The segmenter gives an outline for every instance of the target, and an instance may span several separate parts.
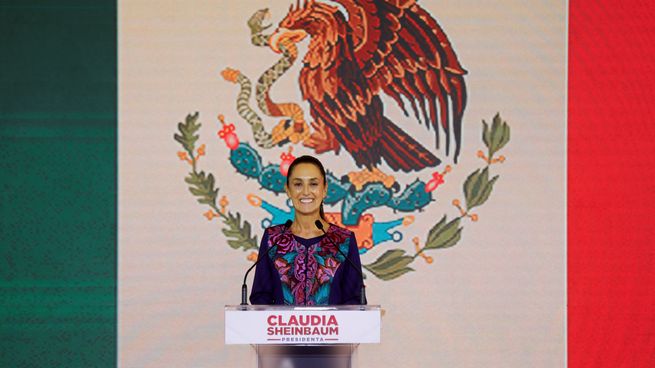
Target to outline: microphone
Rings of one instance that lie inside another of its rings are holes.
[[[360,297],[360,305],[366,305],[367,303],[365,292],[365,287],[363,273],[361,269],[356,266],[352,260],[347,257],[340,249],[330,238],[326,236],[326,238],[336,249],[349,263],[355,270],[359,275],[362,283]],[[315,221],[315,226],[320,230],[326,235],[327,235],[326,231],[325,231],[322,223],[319,219]]]
[[[249,268],[245,274],[243,282],[242,287],[241,305],[244,306],[248,305],[247,300],[247,293],[248,295],[247,286],[247,277],[250,271],[259,263],[261,259],[265,258],[265,256],[268,256],[271,249],[274,249],[277,244],[273,244],[275,245],[268,249],[264,257],[262,257],[258,258],[254,264]],[[285,229],[284,228],[285,231],[292,225],[293,221],[291,220],[287,220],[284,225]]]

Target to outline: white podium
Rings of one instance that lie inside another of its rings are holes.
[[[355,354],[359,343],[380,343],[381,319],[380,306],[327,306],[315,307],[293,306],[271,306],[265,305],[243,306],[225,306],[225,344],[248,344],[254,346],[256,368],[351,368],[355,366]]]

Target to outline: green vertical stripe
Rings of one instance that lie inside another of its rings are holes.
[[[116,365],[116,144],[117,118],[116,5],[114,1],[41,1],[20,0],[0,2],[0,154],[0,367],[110,367]]]

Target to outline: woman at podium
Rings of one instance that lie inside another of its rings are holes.
[[[281,225],[271,226],[265,230],[259,250],[259,262],[256,269],[250,300],[251,304],[320,305],[364,304],[360,258],[356,241],[353,232],[327,222],[323,210],[323,201],[327,194],[327,185],[325,169],[319,160],[311,156],[301,156],[294,160],[288,170],[285,190],[294,207],[294,220]]]

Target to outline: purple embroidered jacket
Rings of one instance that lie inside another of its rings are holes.
[[[359,272],[361,265],[355,237],[351,231],[330,224],[326,235],[308,239],[297,237],[284,225],[273,226],[266,229],[259,250],[259,258],[264,257],[257,266],[250,298],[252,304],[320,305],[351,304],[360,304],[361,282]],[[357,270],[336,250],[335,245],[357,266]]]

